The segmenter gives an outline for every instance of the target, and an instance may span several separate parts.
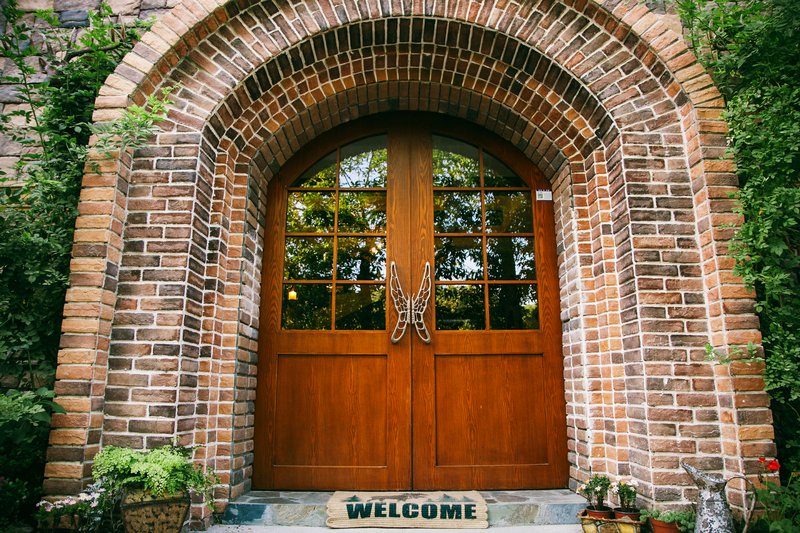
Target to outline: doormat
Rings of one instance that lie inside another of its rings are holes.
[[[482,529],[488,527],[488,507],[482,496],[476,491],[398,492],[354,492],[336,491],[327,503],[327,526],[331,528],[353,528],[366,527],[389,528],[451,528]]]

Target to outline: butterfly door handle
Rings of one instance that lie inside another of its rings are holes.
[[[428,345],[431,341],[431,335],[423,319],[432,293],[431,270],[430,262],[426,262],[420,286],[416,294],[412,296],[405,294],[400,283],[395,262],[393,261],[390,266],[390,294],[398,316],[397,321],[391,336],[391,342],[395,344],[401,340],[407,331],[409,324],[413,325],[419,338]]]

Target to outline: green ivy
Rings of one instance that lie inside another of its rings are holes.
[[[139,21],[130,27],[111,21],[111,9],[105,3],[89,16],[89,25],[76,40],[73,31],[58,27],[58,20],[51,12],[39,11],[33,21],[17,8],[16,0],[9,0],[2,9],[9,29],[0,36],[0,55],[16,69],[0,81],[16,86],[23,109],[0,116],[0,132],[22,146],[26,153],[19,161],[13,174],[0,179],[22,182],[22,187],[0,187],[0,374],[5,385],[33,388],[51,383],[54,375],[64,300],[69,281],[69,267],[78,197],[87,159],[87,145],[91,134],[98,134],[101,150],[136,146],[154,132],[153,123],[163,118],[168,92],[150,99],[148,107],[133,107],[119,120],[101,129],[91,125],[94,102],[104,81],[150,23]]]
[[[6,0],[2,12],[7,31],[0,33],[0,56],[8,66],[0,82],[15,87],[22,106],[14,112],[0,115],[0,133],[20,145],[25,153],[11,175],[0,174],[0,386],[12,389],[0,401],[0,505],[5,510],[0,520],[0,530],[12,522],[30,521],[41,489],[50,415],[58,407],[50,402],[53,392],[40,386],[53,385],[65,293],[69,283],[69,268],[79,193],[87,161],[89,137],[96,135],[100,152],[137,148],[156,131],[155,123],[165,117],[169,89],[150,98],[145,106],[131,106],[121,118],[99,129],[91,124],[94,102],[104,82],[150,22],[139,21],[128,27],[113,21],[110,8],[103,3],[89,17],[89,26],[79,33],[59,27],[53,12],[38,11],[34,18],[20,11],[15,0]],[[13,389],[38,389],[37,393]]]
[[[730,127],[729,142],[742,188],[737,196],[738,212],[744,218],[731,247],[731,254],[736,260],[735,270],[757,294],[756,310],[761,322],[766,369],[764,376],[772,401],[779,455],[786,470],[800,470],[800,352],[800,20],[797,0],[746,0],[740,3],[721,0],[679,0],[678,7],[694,51],[710,71],[726,100],[725,116]]]

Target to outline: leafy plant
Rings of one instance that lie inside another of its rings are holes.
[[[3,513],[0,513],[0,529],[23,520],[40,497],[43,477],[43,466],[50,425],[51,412],[64,412],[61,407],[52,401],[53,392],[43,388],[37,391],[10,391],[0,396],[0,476],[0,503],[3,507]]]
[[[38,11],[33,18],[19,9],[16,0],[2,2],[2,14],[7,27],[0,35],[0,55],[5,67],[0,82],[14,87],[20,104],[16,110],[0,115],[0,134],[19,145],[23,154],[10,176],[0,172],[0,382],[4,388],[31,389],[27,392],[13,391],[0,399],[0,501],[6,512],[0,516],[0,530],[8,523],[30,520],[42,483],[50,413],[59,409],[52,402],[52,392],[39,388],[53,383],[77,208],[77,201],[87,159],[87,145],[92,133],[99,136],[101,150],[134,148],[155,131],[154,123],[163,118],[169,90],[150,100],[145,107],[132,107],[121,119],[101,129],[91,127],[94,102],[103,83],[150,22],[139,21],[129,27],[111,20],[111,9],[104,3],[89,15],[89,26],[77,32],[58,27],[58,19],[49,11]]]
[[[787,471],[800,470],[800,393],[800,300],[800,75],[800,24],[796,0],[749,0],[742,2],[729,2],[725,0],[678,0],[678,8],[693,49],[709,70],[726,100],[725,116],[730,127],[729,144],[736,164],[741,190],[736,196],[738,212],[745,220],[735,235],[730,251],[736,262],[735,270],[756,293],[756,307],[763,336],[764,379],[771,397],[779,455]],[[743,354],[732,354],[734,360]]]
[[[107,148],[114,143],[119,147],[153,133],[152,123],[140,120],[141,110],[133,109],[105,131],[95,131],[91,126],[94,101],[103,83],[149,23],[137,22],[131,28],[112,21],[110,8],[105,3],[89,16],[89,26],[78,36],[69,30],[58,27],[58,19],[51,12],[38,11],[33,22],[19,9],[15,0],[10,0],[1,8],[9,29],[0,36],[0,55],[10,67],[0,81],[14,86],[22,106],[0,118],[0,133],[20,145],[24,152],[11,176],[0,176],[0,373],[7,385],[31,388],[49,384],[53,379],[77,208],[77,202],[87,157],[86,146],[92,133],[100,133]],[[2,181],[21,182],[21,186],[3,186]],[[149,119],[164,112],[160,107]]]
[[[620,508],[623,510],[636,510],[636,501],[638,490],[638,483],[634,478],[628,481],[622,480],[612,483],[610,489],[612,493],[618,496],[620,503]]]
[[[647,509],[642,512],[641,519],[653,519],[668,523],[673,523],[677,525],[678,529],[682,532],[689,532],[694,531],[696,515],[694,511],[690,510],[668,510],[662,511],[655,509]]]
[[[577,492],[586,498],[591,508],[595,510],[605,510],[609,508],[604,504],[611,486],[611,481],[606,475],[594,474],[586,483],[579,486]]]
[[[192,448],[172,446],[166,446],[148,451],[140,451],[112,446],[104,447],[94,458],[93,475],[95,479],[102,480],[110,492],[118,492],[127,487],[140,487],[150,492],[155,496],[174,495],[191,489],[201,494],[210,507],[211,503],[210,490],[217,479],[214,475],[203,472],[201,468],[190,461]]]

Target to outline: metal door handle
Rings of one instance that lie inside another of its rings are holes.
[[[398,316],[396,324],[391,336],[391,342],[395,344],[399,342],[405,334],[409,323],[413,324],[420,339],[428,345],[431,341],[431,336],[424,322],[424,316],[431,294],[432,283],[430,262],[426,262],[422,280],[418,292],[411,298],[404,293],[397,274],[396,265],[393,260],[390,266],[390,293]]]

